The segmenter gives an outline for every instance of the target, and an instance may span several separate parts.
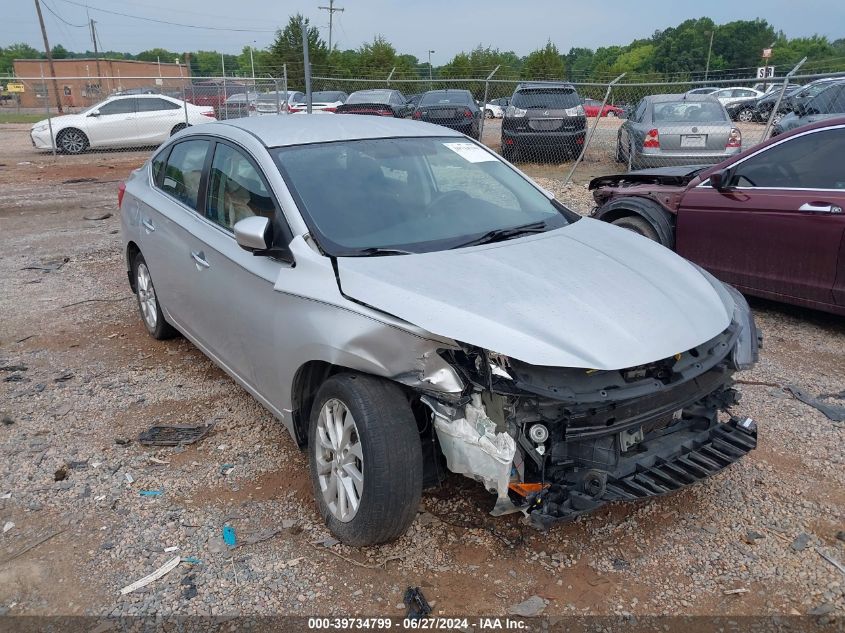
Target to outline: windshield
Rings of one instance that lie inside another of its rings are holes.
[[[720,104],[706,101],[679,101],[675,102],[659,102],[654,104],[653,122],[658,123],[669,123],[693,121],[698,122],[723,121],[728,120]]]
[[[511,103],[514,107],[524,109],[534,108],[551,109],[568,109],[581,105],[581,100],[577,93],[574,89],[570,88],[552,89],[554,88],[541,88],[539,89],[525,89],[517,91],[512,98]]]
[[[389,91],[361,91],[351,94],[345,103],[350,104],[361,104],[374,103],[385,104],[389,103],[391,92]]]
[[[344,101],[346,97],[345,93],[337,91],[319,91],[312,93],[312,102],[328,102],[326,103]]]
[[[345,141],[278,148],[271,151],[312,233],[324,251],[334,256],[367,254],[369,249],[393,249],[415,252],[428,252],[458,247],[490,232],[539,222],[540,231],[563,226],[576,217],[552,202],[527,180],[483,147],[458,137],[422,137]]]
[[[429,105],[439,105],[456,104],[465,105],[471,102],[468,94],[463,92],[452,92],[434,92],[425,94],[422,98],[419,103],[420,106]]]

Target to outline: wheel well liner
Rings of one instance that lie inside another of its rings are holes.
[[[296,441],[300,448],[304,448],[307,444],[310,415],[314,400],[321,385],[332,375],[345,371],[352,371],[346,368],[323,361],[313,361],[307,362],[298,369],[294,377],[291,393],[291,404],[294,435]]]
[[[630,196],[611,200],[596,211],[593,217],[606,222],[611,222],[627,216],[640,216],[651,224],[657,232],[660,243],[665,246],[673,249],[675,238],[674,232],[675,220],[674,215],[669,212],[656,202],[645,198]]]

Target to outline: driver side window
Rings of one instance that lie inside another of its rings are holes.
[[[841,166],[841,158],[845,149],[845,140],[840,129],[827,129],[791,138],[745,161],[738,166],[735,173],[735,186],[745,188],[811,189],[845,189],[845,173]]]
[[[107,103],[97,108],[98,111],[101,116],[107,115],[135,113],[136,109],[136,99],[132,98],[125,98],[123,99],[117,99]]]
[[[207,201],[206,217],[217,224],[229,230],[241,219],[257,215],[273,219],[275,207],[263,177],[244,154],[228,145],[217,143],[209,176],[209,187]]]

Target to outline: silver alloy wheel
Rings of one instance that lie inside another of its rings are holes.
[[[353,416],[346,405],[338,399],[330,399],[323,405],[318,418],[316,432],[315,452],[318,480],[325,504],[334,517],[344,523],[351,521],[359,509],[363,491],[363,448]]]
[[[60,144],[62,149],[68,153],[77,154],[82,152],[85,148],[86,141],[84,135],[80,132],[76,130],[69,130],[62,133]]]
[[[139,304],[144,321],[150,331],[155,330],[157,323],[157,302],[155,292],[149,271],[144,262],[140,262],[137,267],[136,277],[138,298]]]
[[[738,117],[739,121],[744,122],[751,122],[753,118],[753,111],[749,109],[744,109],[739,112]]]

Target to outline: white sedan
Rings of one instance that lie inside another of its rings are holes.
[[[741,87],[726,87],[710,93],[710,96],[716,98],[724,106],[741,101],[749,100],[753,98],[758,98],[766,94],[753,88]]]
[[[46,118],[32,126],[31,133],[32,144],[39,149],[52,149],[54,144],[57,150],[69,154],[79,154],[90,148],[114,148],[156,146],[185,127],[216,121],[213,108],[206,106],[197,106],[168,96],[153,94],[111,97],[79,113],[53,117],[49,122]]]

